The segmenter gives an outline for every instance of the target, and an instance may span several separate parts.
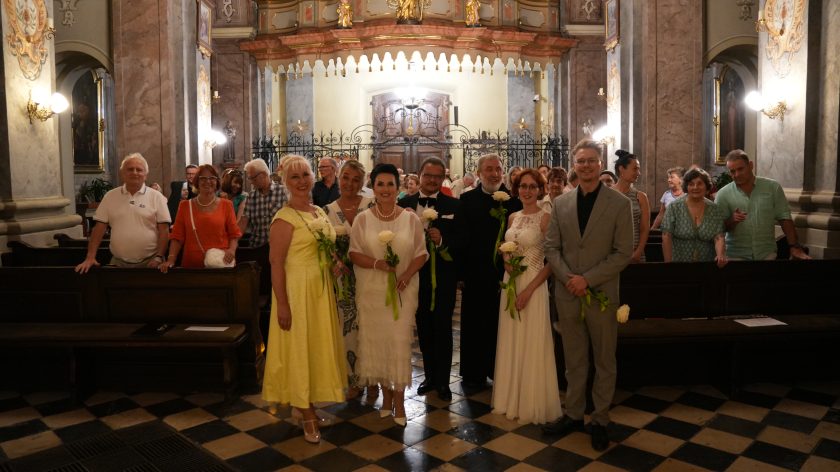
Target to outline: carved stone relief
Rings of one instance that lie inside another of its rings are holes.
[[[571,23],[588,23],[593,24],[603,22],[602,7],[602,0],[571,0],[568,2],[569,8],[569,17]]]
[[[736,4],[740,9],[740,14],[739,18],[744,21],[748,21],[752,19],[752,13],[751,9],[755,2],[754,0],[736,0]]]
[[[47,17],[47,8],[44,0],[4,0],[7,18],[9,24],[8,33],[5,38],[8,43],[11,54],[17,56],[19,65],[24,77],[30,80],[36,80],[40,75],[43,66],[48,56],[46,40],[52,38],[53,30],[49,27]]]
[[[233,15],[236,11],[232,4],[233,0],[222,0],[222,6],[221,10],[224,17],[226,23],[231,23]]]
[[[60,4],[58,8],[61,13],[62,21],[62,25],[69,27],[76,23],[75,13],[77,10],[77,4],[79,0],[60,0]]]
[[[804,24],[805,0],[767,0],[764,9],[764,16],[767,32],[766,55],[779,77],[785,77],[790,71],[792,57],[801,47],[804,36]]]

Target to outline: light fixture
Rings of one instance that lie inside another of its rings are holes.
[[[515,123],[514,126],[518,128],[520,131],[524,131],[528,129],[528,124],[523,116],[522,118],[521,116],[520,120]]]
[[[298,133],[303,133],[308,130],[309,126],[309,125],[301,120],[297,120],[295,124],[293,126],[294,130]]]
[[[211,97],[212,103],[214,103],[215,104],[220,102],[220,95],[218,90],[214,90]]]
[[[760,111],[769,118],[774,119],[779,118],[780,121],[783,121],[784,116],[788,108],[786,103],[783,99],[773,104],[768,104],[766,99],[757,91],[753,91],[746,95],[744,100],[748,107],[756,111]]]
[[[595,131],[592,135],[593,140],[605,145],[609,145],[614,143],[615,139],[614,135],[609,127],[610,126],[605,125]]]
[[[395,113],[401,113],[404,118],[407,114],[408,120],[408,126],[406,129],[407,136],[413,136],[415,132],[414,123],[416,119],[420,125],[421,115],[424,111],[421,107],[425,100],[425,90],[412,85],[407,88],[399,89],[395,92],[400,99],[402,105],[401,109],[395,111]]]
[[[29,99],[26,106],[26,110],[31,125],[34,118],[45,121],[54,115],[63,112],[68,108],[69,104],[66,98],[61,93],[55,93],[50,96],[43,88],[37,88],[30,91]]]
[[[210,130],[204,142],[204,145],[211,150],[218,145],[226,144],[227,138],[224,133],[216,130]]]

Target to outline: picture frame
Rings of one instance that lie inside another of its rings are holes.
[[[612,51],[619,42],[619,35],[620,25],[619,16],[619,0],[606,0],[604,10],[605,32],[605,49],[608,51]]]
[[[71,119],[73,150],[74,172],[80,174],[99,174],[104,172],[105,139],[104,96],[102,79],[98,77],[95,71],[91,70],[78,79],[72,90],[72,106]]]
[[[204,57],[210,57],[212,54],[212,31],[213,9],[213,4],[208,0],[197,0],[197,17],[196,24],[197,46],[199,50]]]
[[[743,149],[745,145],[745,117],[746,111],[744,107],[745,87],[743,81],[735,70],[725,65],[714,82],[715,96],[715,110],[713,119],[715,146],[714,156],[716,165],[725,165],[726,156],[732,149]]]

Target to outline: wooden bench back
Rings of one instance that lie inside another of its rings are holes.
[[[631,306],[631,318],[674,318],[752,315],[840,314],[840,307],[836,302],[836,293],[840,285],[840,260],[793,261],[778,260],[774,261],[743,261],[731,262],[721,270],[712,263],[659,263],[631,264],[621,274],[621,302]]]

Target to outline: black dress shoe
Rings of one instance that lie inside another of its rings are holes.
[[[609,440],[606,427],[596,424],[591,424],[590,427],[591,439],[591,443],[594,450],[599,451],[603,451],[607,449],[609,445]]]
[[[564,436],[574,431],[583,431],[583,420],[575,420],[565,415],[558,420],[552,423],[543,426],[542,430],[544,434],[553,435],[562,435]]]
[[[444,401],[451,401],[452,399],[452,393],[449,387],[447,386],[442,386],[444,387],[438,387],[437,389],[438,398]]]
[[[435,390],[436,387],[431,383],[427,381],[423,381],[418,387],[417,390],[417,394],[422,395],[424,395],[430,392]]]

